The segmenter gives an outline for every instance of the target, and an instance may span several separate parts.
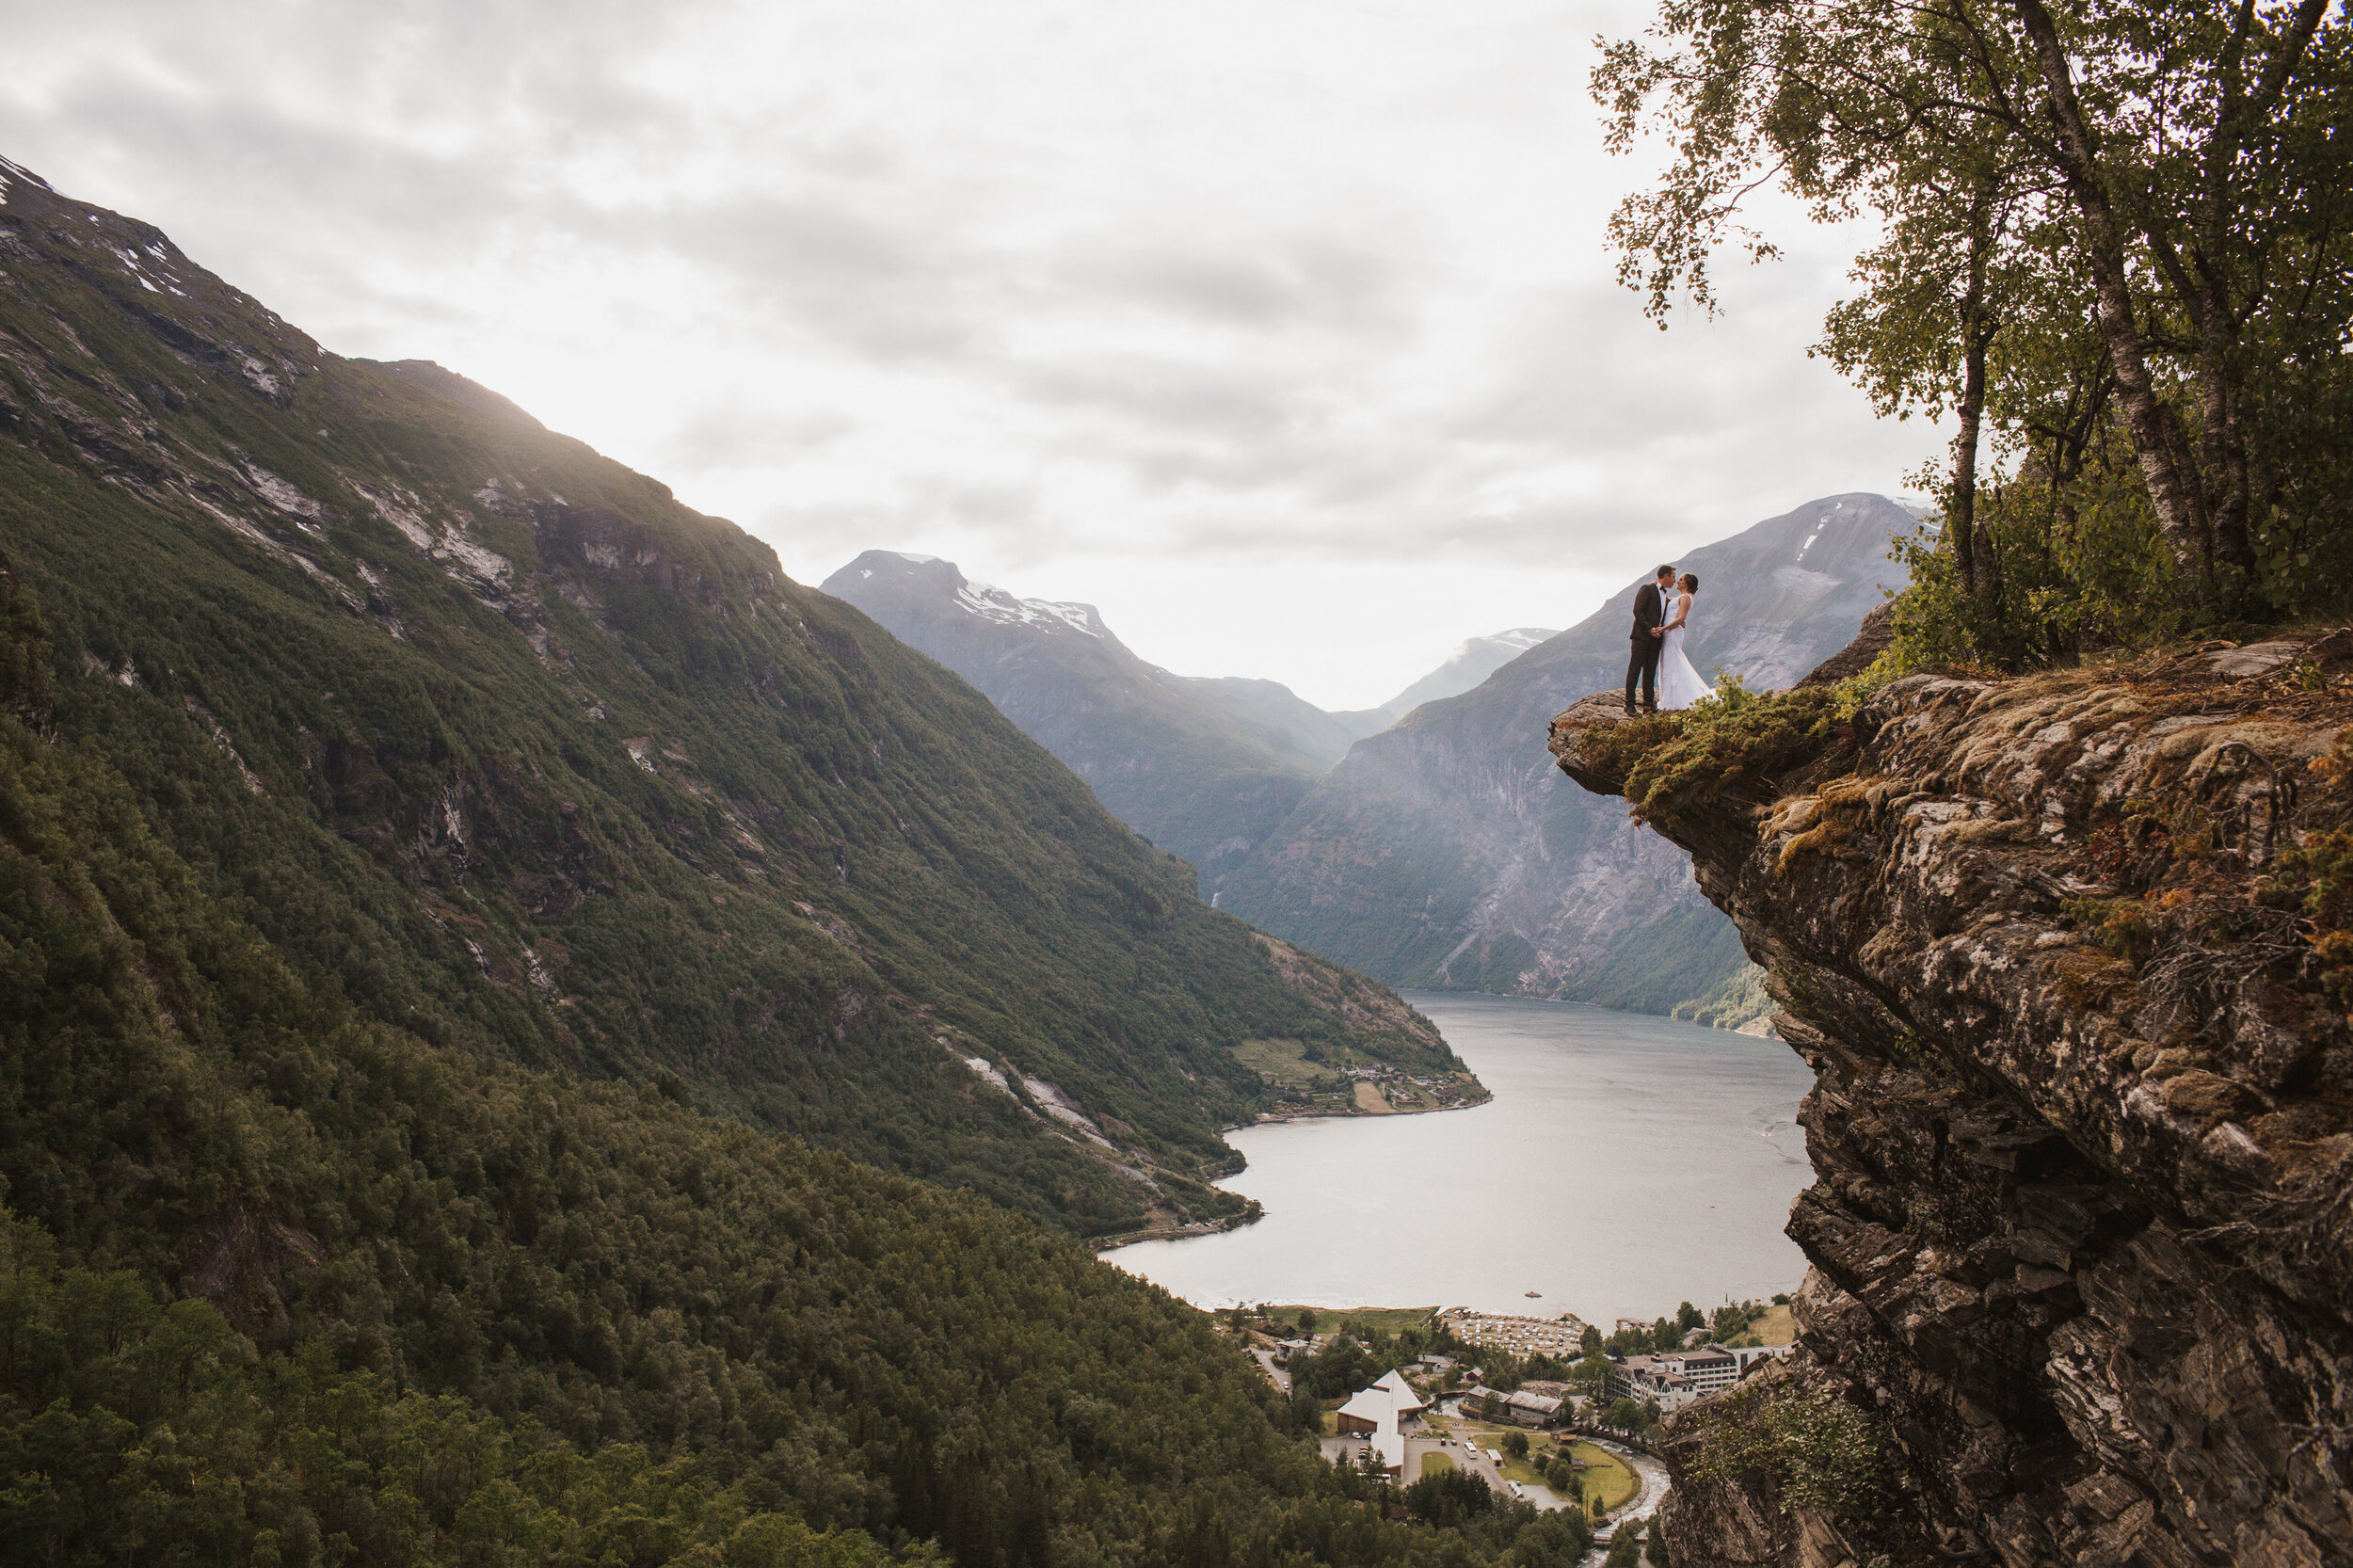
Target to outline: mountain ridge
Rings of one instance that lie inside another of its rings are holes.
[[[820,589],[857,606],[904,641],[971,681],[1023,730],[1085,779],[1113,815],[1197,869],[1204,897],[1213,899],[1223,870],[1283,816],[1379,714],[1326,714],[1273,680],[1179,676],[1143,660],[1119,640],[1092,605],[1026,599],[967,579],[952,562],[871,549],[826,578]]]
[[[1465,639],[1444,662],[1381,705],[1378,710],[1401,720],[1422,703],[1461,695],[1482,685],[1487,678],[1531,648],[1559,634],[1560,628],[1521,627]]]

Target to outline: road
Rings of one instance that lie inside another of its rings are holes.
[[[1604,1561],[1609,1544],[1618,1528],[1630,1523],[1639,1527],[1656,1513],[1671,1484],[1664,1464],[1647,1454],[1604,1439],[1579,1433],[1579,1440],[1593,1443],[1631,1465],[1642,1486],[1634,1502],[1621,1510],[1597,1531],[1594,1546],[1581,1561],[1578,1568],[1590,1568]]]
[[[1617,1512],[1597,1532],[1595,1549],[1580,1563],[1580,1568],[1600,1563],[1618,1527],[1630,1522],[1639,1527],[1656,1513],[1670,1487],[1670,1478],[1663,1464],[1648,1454],[1586,1432],[1577,1432],[1573,1440],[1592,1443],[1629,1464],[1641,1486],[1634,1500]],[[1443,1449],[1458,1465],[1481,1476],[1494,1490],[1509,1494],[1511,1489],[1493,1456],[1476,1445],[1460,1438]],[[1546,1512],[1565,1505],[1548,1488],[1531,1484],[1524,1489],[1527,1499]],[[1409,1440],[1408,1480],[1417,1474],[1417,1461],[1412,1450],[1417,1447],[1439,1448],[1435,1439]]]
[[[1435,1437],[1408,1437],[1406,1481],[1419,1478],[1420,1455],[1427,1452],[1444,1452],[1457,1467],[1480,1476],[1494,1491],[1513,1496],[1512,1486],[1493,1454],[1465,1435],[1456,1435],[1450,1442]],[[1565,1506],[1549,1489],[1539,1484],[1526,1484],[1521,1495],[1530,1503],[1546,1512]]]
[[[1276,1365],[1273,1352],[1260,1348],[1251,1347],[1249,1352],[1257,1362],[1275,1388],[1287,1398],[1291,1392],[1291,1381],[1290,1374]]]

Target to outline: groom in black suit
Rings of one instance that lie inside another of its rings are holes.
[[[1625,712],[1630,715],[1637,713],[1636,690],[1639,680],[1641,691],[1641,712],[1656,712],[1657,668],[1662,646],[1663,593],[1675,580],[1676,568],[1671,565],[1657,567],[1653,582],[1639,587],[1634,601],[1630,657],[1625,684]]]

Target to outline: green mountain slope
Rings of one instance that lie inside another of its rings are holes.
[[[1383,988],[1281,948],[1194,901],[1190,867],[1140,842],[978,694],[838,601],[788,581],[760,543],[438,367],[341,360],[187,260],[157,230],[56,196],[10,165],[0,179],[0,541],[51,623],[57,732],[121,774],[153,832],[305,982],[372,1020],[486,1057],[662,1084],[679,1098],[992,1198],[1080,1236],[1236,1213],[1241,1201],[1202,1184],[1232,1162],[1219,1131],[1271,1097],[1232,1048],[1260,1037],[1319,1042],[1433,1072],[1455,1065],[1433,1030]]]
[[[1388,1524],[1289,1433],[1298,1419],[1209,1320],[1014,1213],[684,1107],[664,1087],[597,1083],[422,1042],[299,975],[245,913],[170,850],[103,744],[64,739],[37,611],[0,567],[0,1167],[13,1212],[0,1211],[0,1561],[27,1564],[136,1563],[163,1568],[872,1568],[890,1560],[1019,1568],[1054,1564],[1567,1563],[1578,1545],[1509,1507],[1459,1532]]]
[[[1389,721],[1385,712],[1328,714],[1272,680],[1183,677],[1150,664],[1124,646],[1091,605],[1020,599],[1005,590],[971,583],[949,561],[869,550],[824,580],[823,590],[853,603],[896,635],[980,688],[1016,725],[1085,780],[1115,817],[1199,869],[1201,895],[1214,900],[1223,875],[1280,823],[1356,739]]]
[[[1623,809],[1559,778],[1542,742],[1550,717],[1579,697],[1623,681],[1634,584],[1577,625],[1523,652],[1470,692],[1422,705],[1392,728],[1359,744],[1224,882],[1222,905],[1320,953],[1397,984],[1553,997],[1654,1014],[1698,1008],[1728,1027],[1742,1020],[1727,1002],[1750,968],[1733,925],[1698,892],[1684,853],[1627,821]],[[1822,498],[1684,555],[1680,563],[1703,579],[1689,631],[1689,655],[1703,675],[1735,671],[1753,688],[1786,687],[1847,644],[1902,568],[1886,558],[1891,536],[1913,527],[1912,515],[1883,496],[1851,494]]]

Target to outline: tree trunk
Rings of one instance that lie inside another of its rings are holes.
[[[2034,47],[2047,96],[2046,112],[2058,136],[2063,175],[2086,228],[2085,248],[2096,292],[2095,318],[2115,376],[2118,401],[2161,533],[2183,574],[2202,583],[2210,600],[2215,593],[2214,549],[2201,488],[2178,422],[2156,393],[2134,310],[2117,216],[2101,173],[2098,153],[2073,88],[2072,66],[2049,13],[2039,0],[2014,0],[2015,9]]]
[[[1946,533],[1952,537],[1956,563],[1971,600],[1981,610],[1992,609],[1993,563],[1981,550],[1976,522],[1977,479],[1981,420],[1985,395],[1986,354],[1993,332],[1982,320],[1987,242],[1980,210],[1974,217],[1968,279],[1961,313],[1964,344],[1962,386],[1956,408],[1958,428],[1953,443],[1953,490]]]

